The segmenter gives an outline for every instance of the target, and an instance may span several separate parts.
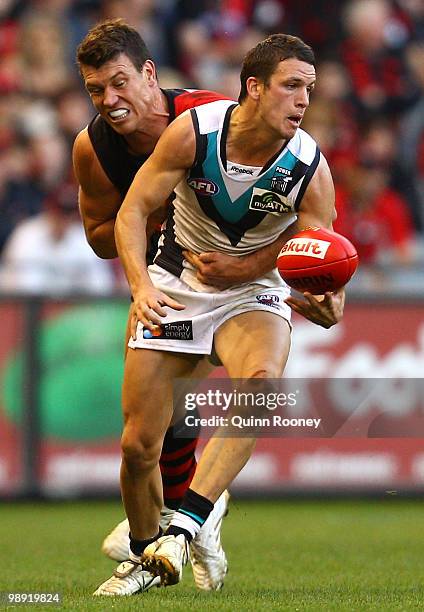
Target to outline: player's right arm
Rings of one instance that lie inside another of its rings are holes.
[[[191,115],[186,113],[175,120],[165,131],[159,140],[153,153],[138,171],[119,211],[115,226],[115,237],[120,259],[125,271],[134,301],[134,316],[131,326],[131,333],[134,338],[136,332],[137,322],[141,322],[146,328],[152,330],[154,326],[161,323],[160,317],[166,316],[165,305],[180,311],[186,307],[153,286],[148,273],[145,259],[146,249],[146,225],[148,217],[158,209],[160,203],[167,200],[176,186],[185,176],[194,161],[196,148],[196,140]]]
[[[88,243],[98,256],[105,259],[115,258],[118,254],[115,243],[114,232],[115,219],[122,202],[121,195],[108,178],[103,170],[91,144],[87,129],[80,132],[75,141],[73,149],[73,159],[74,171],[79,184],[79,207]]]

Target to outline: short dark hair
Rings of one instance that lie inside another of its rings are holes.
[[[294,58],[315,66],[315,58],[314,53],[311,47],[298,37],[286,34],[274,34],[259,43],[247,53],[244,60],[240,76],[241,86],[239,98],[240,103],[247,97],[247,79],[252,76],[257,77],[267,86],[279,62],[287,59]]]
[[[152,59],[148,49],[144,41],[139,34],[136,29],[130,26],[122,19],[113,19],[104,21],[91,28],[77,49],[76,59],[80,69],[82,65],[86,65],[91,66],[97,69],[107,62],[113,59],[122,53],[126,54],[135,66],[137,70],[141,69],[146,60]]]

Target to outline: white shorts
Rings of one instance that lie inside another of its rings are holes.
[[[277,276],[271,274],[252,283],[216,292],[198,292],[184,281],[155,264],[148,267],[150,277],[155,287],[186,306],[185,310],[178,312],[166,306],[167,315],[162,324],[153,334],[138,323],[136,339],[130,338],[128,345],[131,348],[142,348],[187,353],[211,355],[215,331],[227,320],[242,313],[252,311],[263,311],[270,312],[285,319],[290,325],[291,309],[284,301],[290,294],[290,288]],[[276,281],[273,287],[272,280]]]

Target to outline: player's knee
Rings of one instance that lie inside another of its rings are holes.
[[[134,469],[138,471],[152,469],[159,461],[161,449],[161,442],[150,435],[140,433],[126,426],[121,439],[121,445],[122,457],[125,464],[130,471]]]

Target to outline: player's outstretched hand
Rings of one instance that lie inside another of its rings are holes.
[[[345,290],[342,288],[334,292],[326,292],[322,300],[308,292],[303,292],[304,300],[289,296],[285,301],[293,310],[314,323],[328,329],[340,321],[343,315],[345,299]]]
[[[162,321],[160,317],[166,317],[167,314],[164,308],[166,306],[179,311],[185,309],[185,306],[154,287],[145,287],[133,296],[134,302],[132,311],[131,328],[131,336],[135,340],[138,321],[146,328],[152,331],[156,325],[160,325]]]
[[[241,265],[240,257],[225,254],[218,252],[204,252],[200,254],[196,254],[191,251],[184,250],[183,255],[186,260],[196,268],[197,272],[196,276],[199,281],[205,284],[215,286],[221,289],[225,289],[233,285],[239,284],[246,281],[243,277],[243,269]]]

